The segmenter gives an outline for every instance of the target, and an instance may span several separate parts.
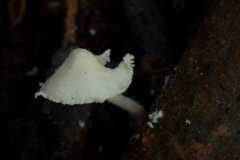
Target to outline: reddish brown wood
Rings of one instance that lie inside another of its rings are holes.
[[[24,16],[26,9],[26,0],[9,0],[8,3],[8,17],[9,25],[7,30],[5,31],[6,33],[10,31],[14,28],[19,25],[19,24],[22,20]]]
[[[130,141],[126,152],[122,159],[124,160],[139,159],[169,160],[170,159],[206,160],[213,159],[239,159],[240,147],[240,113],[239,109],[240,103],[240,15],[240,1],[236,0],[229,1],[225,0],[218,0],[210,11],[200,29],[194,39],[191,45],[186,51],[175,70],[175,73],[165,92],[155,103],[152,107],[151,112],[161,109],[164,114],[162,118],[159,118],[153,129],[148,126],[146,120],[136,134]]]
[[[75,31],[76,26],[75,17],[78,11],[78,0],[64,0],[65,13],[64,20],[64,32],[63,43],[62,41],[64,47],[65,46],[68,44],[72,44],[75,43]]]

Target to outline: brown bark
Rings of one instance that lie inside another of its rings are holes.
[[[62,42],[64,47],[65,46],[70,43],[71,44],[75,43],[75,38],[76,40],[75,33],[75,28],[76,26],[75,17],[78,12],[78,0],[64,0],[65,11],[64,22],[64,33],[63,42]]]
[[[9,1],[8,2],[8,14],[9,24],[8,29],[4,32],[8,32],[10,31],[14,28],[19,25],[19,24],[22,20],[24,16],[26,9],[26,0],[11,0]],[[16,7],[17,5],[17,9]]]
[[[52,67],[50,71],[50,72],[54,72],[54,70],[60,66],[67,57],[70,52],[75,48],[76,48],[76,37],[77,31],[76,33],[77,28],[76,23],[76,16],[79,12],[78,11],[78,7],[79,3],[78,0],[64,0],[63,5],[64,11],[63,22],[62,27],[63,25],[63,31],[62,36],[63,34],[62,41],[62,45],[59,49],[59,50],[55,52],[53,56],[51,57]]]
[[[155,103],[152,107],[151,112],[158,110],[163,110],[163,117],[158,119],[158,123],[153,123],[154,128],[149,127],[146,120],[136,134],[131,139],[126,152],[122,159],[126,160],[135,159],[191,159],[196,159],[200,160],[205,159],[239,159],[240,145],[240,113],[239,109],[240,97],[240,23],[239,19],[240,15],[240,1],[234,0],[230,1],[224,0],[218,0],[213,6],[188,49],[186,51],[175,70],[174,76],[168,85],[165,92]]]

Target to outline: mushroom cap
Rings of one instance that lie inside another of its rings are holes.
[[[110,62],[110,54],[111,50],[109,49],[108,48],[105,52],[100,55],[95,55],[96,59],[98,60],[100,64],[105,65],[106,65],[107,62]]]
[[[52,76],[47,79],[45,83],[41,85],[40,91],[35,94],[35,98],[38,96],[43,96],[43,97],[53,101],[71,105],[97,102],[102,103],[107,99],[115,96],[124,92],[128,88],[132,81],[134,62],[134,58],[131,54],[127,54],[123,57],[123,61],[119,64],[117,68],[113,69],[107,68],[103,65],[110,61],[110,50],[106,50],[102,55],[96,56],[89,51],[85,49],[77,48],[72,51],[69,56],[63,63],[55,72]]]

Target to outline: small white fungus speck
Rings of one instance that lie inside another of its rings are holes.
[[[90,28],[88,31],[90,35],[95,36],[97,33],[95,29],[94,28]]]
[[[135,138],[138,139],[139,139],[140,135],[138,134],[136,134]]]
[[[85,126],[85,122],[84,122],[80,120],[78,120],[78,123],[81,128],[84,128]]]
[[[164,80],[164,84],[162,88],[164,88],[162,89],[166,88],[167,83],[168,83],[171,75],[166,75],[168,76],[165,76]]]
[[[38,73],[38,69],[35,65],[34,67],[33,65],[32,70],[26,72],[27,77],[28,76],[32,76],[37,74]]]
[[[185,122],[188,124],[192,124],[191,123],[187,118]]]
[[[162,118],[163,114],[163,112],[161,109],[160,111],[156,110],[157,111],[153,112],[150,114],[148,116],[153,123],[157,123],[158,118]]]
[[[78,29],[78,26],[75,25],[70,31],[73,35]]]
[[[154,128],[152,123],[151,122],[147,122],[147,123],[150,128]]]

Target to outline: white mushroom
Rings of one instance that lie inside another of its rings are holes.
[[[55,72],[51,77],[47,79],[45,83],[41,85],[40,91],[35,94],[35,98],[38,96],[42,96],[47,99],[69,105],[89,103],[97,102],[102,103],[106,100],[115,105],[129,112],[142,119],[146,116],[146,112],[144,108],[140,105],[134,101],[120,94],[124,92],[128,88],[132,81],[134,62],[134,56],[127,54],[123,57],[123,61],[119,64],[117,68],[113,69],[107,68],[104,65],[108,62],[110,62],[110,49],[106,50],[102,55],[96,56],[87,50],[78,48],[73,50],[63,63]]]

